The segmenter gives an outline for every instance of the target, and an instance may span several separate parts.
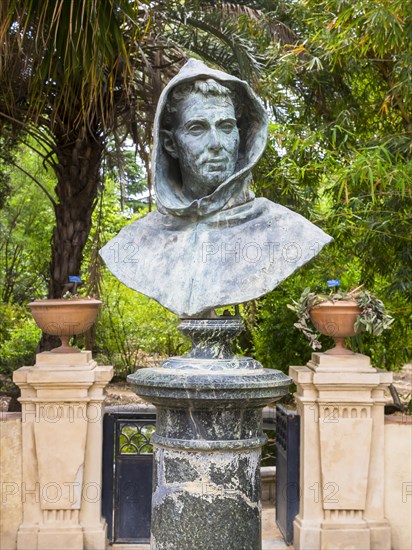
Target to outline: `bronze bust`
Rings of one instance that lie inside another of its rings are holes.
[[[250,189],[251,171],[264,151],[267,137],[267,116],[265,110],[247,83],[220,71],[209,68],[200,61],[190,60],[164,90],[159,100],[154,128],[153,174],[158,210],[122,229],[118,235],[103,247],[101,254],[112,273],[126,285],[153,298],[181,317],[206,317],[214,307],[240,303],[264,295],[313,257],[332,239],[308,220],[288,209],[263,198],[255,198]]]

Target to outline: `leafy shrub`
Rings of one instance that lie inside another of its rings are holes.
[[[0,372],[6,375],[10,375],[13,371],[22,366],[33,364],[36,351],[41,332],[28,312],[25,308],[16,305],[0,304],[0,335],[2,340],[0,344]]]
[[[177,328],[179,321],[178,317],[168,311],[153,300],[126,287],[106,272],[104,279],[102,299],[104,303],[96,328],[96,342],[95,347],[100,360],[106,360],[115,366],[117,376],[124,376],[135,371],[142,359],[142,353],[167,356],[185,353],[190,345]]]

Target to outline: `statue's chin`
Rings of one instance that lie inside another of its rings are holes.
[[[217,175],[217,176],[209,178],[208,179],[205,183],[203,187],[203,189],[205,193],[205,195],[209,195],[213,193],[227,178],[226,177],[222,177],[222,175]]]
[[[226,172],[221,173],[211,174],[201,180],[194,182],[193,179],[188,183],[184,184],[184,188],[186,189],[186,195],[194,199],[199,199],[206,196],[211,195],[225,180],[229,178],[231,174]]]

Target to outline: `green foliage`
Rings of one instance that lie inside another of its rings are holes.
[[[119,196],[118,198],[121,210],[124,211],[128,208],[135,213],[143,207],[142,203],[138,200],[137,196],[146,190],[147,194],[147,178],[145,174],[140,160],[135,151],[119,145],[114,147],[108,154],[105,161],[104,166],[106,181],[109,179],[117,182],[119,190]]]
[[[22,366],[33,364],[34,358],[41,332],[27,310],[21,306],[2,304],[0,302],[0,336],[1,340],[0,349],[0,371],[2,374],[9,375],[16,369]]]
[[[122,428],[119,440],[119,449],[122,454],[153,454],[153,447],[150,441],[150,437],[155,430],[155,427],[150,425],[136,426],[138,425],[128,426],[127,425],[122,427]]]
[[[394,320],[387,312],[384,303],[370,293],[364,290],[363,289],[355,299],[361,309],[361,314],[358,318],[355,324],[355,330],[362,327],[362,329],[374,336],[379,336],[386,330],[390,328]]]
[[[10,176],[8,168],[10,164],[13,160],[15,152],[15,140],[13,135],[1,135],[0,138],[0,209],[3,207],[10,192]]]
[[[252,332],[254,348],[252,353],[265,368],[272,368],[281,370],[287,374],[291,365],[301,365],[306,363],[310,358],[311,353],[304,336],[293,327],[295,319],[291,311],[287,309],[287,304],[290,300],[290,292],[294,294],[288,280],[258,302],[256,325]]]
[[[412,13],[407,3],[361,0],[353,2],[302,0],[294,3],[278,2],[273,15],[288,24],[294,36],[287,45],[275,41],[268,50],[267,73],[262,89],[273,113],[268,148],[255,174],[255,189],[257,193],[298,211],[319,225],[335,239],[310,266],[291,278],[261,303],[258,321],[265,338],[255,338],[258,354],[260,346],[272,347],[273,353],[286,353],[281,339],[275,348],[276,335],[271,335],[267,322],[273,322],[272,307],[283,320],[275,319],[276,325],[291,322],[280,304],[289,302],[307,286],[313,288],[331,278],[338,278],[348,288],[362,284],[383,299],[395,318],[391,331],[374,339],[363,333],[355,344],[357,350],[371,355],[375,365],[396,368],[411,357],[412,252],[410,230],[412,203],[412,150],[410,146],[412,135]],[[289,300],[284,299],[283,292],[289,292]],[[279,305],[274,304],[275,296],[279,297]]]
[[[0,303],[0,339],[2,342],[10,338],[9,336],[13,329],[14,324],[18,324],[21,320],[22,316],[22,312],[19,306],[14,307],[9,304]]]
[[[22,147],[16,154],[13,164],[7,167],[7,172],[10,182],[10,192],[4,207],[0,212],[0,297],[3,302],[11,302],[24,303],[35,297],[39,298],[45,293],[47,286],[50,256],[50,239],[53,221],[53,211],[51,203],[47,199],[39,184],[52,193],[53,177],[42,165],[38,156],[27,147]],[[33,176],[31,178],[18,167],[24,167],[24,171],[30,171]]]
[[[141,365],[142,357],[141,352],[163,356],[180,354],[188,350],[189,346],[187,341],[177,329],[179,319],[173,314],[152,300],[124,286],[106,271],[102,287],[103,291],[101,298],[105,302],[96,327],[96,349],[107,361],[115,366],[117,375],[124,376],[134,371]]]
[[[132,22],[136,16],[137,3],[129,0],[89,0],[85,2],[73,2],[65,0],[3,0],[0,9],[2,24],[0,31],[0,43],[2,47],[2,62],[0,66],[0,77],[3,101],[7,112],[13,116],[32,121],[54,127],[70,120],[70,131],[80,126],[92,126],[100,119],[107,125],[112,125],[113,109],[124,84],[124,91],[131,72],[129,55],[144,29]]]
[[[375,336],[380,336],[384,330],[391,328],[394,319],[388,314],[382,301],[374,296],[368,291],[357,288],[347,292],[341,291],[331,292],[327,295],[314,292],[307,286],[302,293],[298,300],[292,300],[293,303],[286,306],[297,315],[298,321],[293,324],[297,329],[301,330],[304,335],[310,342],[311,348],[315,350],[323,348],[319,341],[319,336],[311,320],[310,313],[311,309],[325,301],[332,302],[346,301],[350,300],[356,302],[360,309],[360,314],[357,318],[354,327],[355,331],[361,329]]]

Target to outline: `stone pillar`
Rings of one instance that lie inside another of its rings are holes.
[[[17,533],[17,550],[79,550],[88,549],[103,550],[106,546],[106,524],[101,518],[101,465],[104,388],[112,377],[112,366],[99,366],[92,360],[91,353],[87,352],[63,354],[45,352],[37,355],[35,367],[21,367],[14,374],[14,380],[21,390],[23,451],[22,455],[23,479],[22,488],[23,510],[23,521]]]
[[[154,369],[143,369],[128,377],[137,394],[152,402],[157,408],[156,432],[152,437],[155,464],[152,506],[152,525],[151,548],[155,550],[204,550],[208,549],[243,550],[259,550],[261,546],[260,456],[265,437],[262,430],[262,408],[267,404],[278,399],[287,392],[290,379],[279,371],[263,368],[255,360],[245,357],[235,357],[230,351],[230,341],[241,331],[242,323],[237,317],[205,320],[185,320],[179,328],[193,339],[194,348],[188,356],[173,358]]]
[[[305,367],[290,367],[290,374],[297,386],[296,401],[301,420],[300,461],[300,511],[294,522],[294,546],[296,550],[335,550],[340,549],[391,550],[390,526],[384,515],[384,390],[391,382],[393,374],[372,368],[369,357],[359,354],[342,356],[314,353],[310,362]]]

